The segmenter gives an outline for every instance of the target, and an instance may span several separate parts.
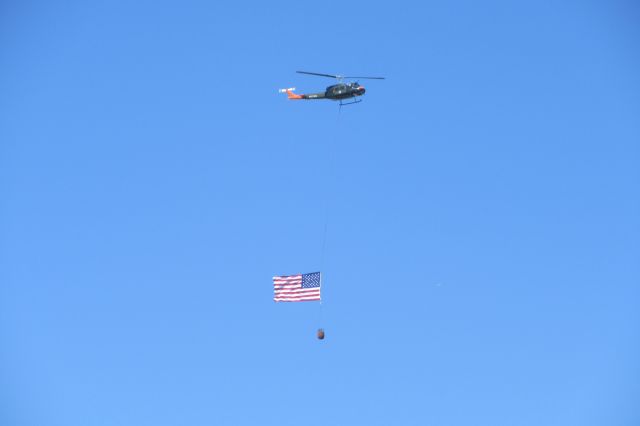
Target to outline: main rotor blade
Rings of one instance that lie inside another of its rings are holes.
[[[352,76],[346,76],[342,78],[349,79],[379,79],[381,80],[386,78],[384,77],[370,77]]]
[[[331,78],[335,78],[337,79],[342,78],[341,76],[333,75],[318,73],[302,71],[295,71],[298,73],[311,75],[322,76]]]

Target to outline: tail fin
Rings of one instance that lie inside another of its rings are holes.
[[[290,88],[286,89],[280,89],[279,92],[281,93],[285,93],[288,95],[288,99],[297,100],[295,99],[300,99],[304,98],[300,95],[295,94],[292,92],[296,89],[294,88]]]

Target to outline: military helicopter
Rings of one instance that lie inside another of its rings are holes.
[[[328,74],[300,71],[295,71],[298,73],[333,78],[338,80],[338,84],[332,85],[326,88],[325,92],[308,94],[297,94],[293,93],[296,88],[280,89],[279,93],[287,93],[289,100],[302,100],[325,99],[339,101],[341,106],[353,104],[361,102],[357,97],[364,95],[366,89],[357,82],[349,82],[345,83],[343,79],[374,79],[381,80],[385,77],[360,77],[333,75]],[[353,101],[344,103],[343,100],[353,98]]]

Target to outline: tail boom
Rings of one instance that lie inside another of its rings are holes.
[[[282,93],[286,93],[288,97],[288,99],[293,100],[301,100],[320,99],[325,98],[325,93],[302,94],[299,95],[292,92],[296,89],[294,88],[289,88],[287,89],[280,89],[279,92]]]

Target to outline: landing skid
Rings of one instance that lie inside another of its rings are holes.
[[[362,102],[362,100],[356,99],[354,99],[354,101],[346,103],[341,100],[339,105],[342,106],[354,104]]]

